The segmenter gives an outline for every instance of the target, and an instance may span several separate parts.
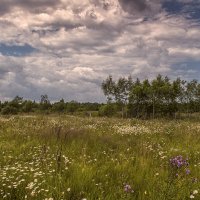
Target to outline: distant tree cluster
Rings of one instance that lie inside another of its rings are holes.
[[[43,113],[47,114],[52,113],[67,113],[72,114],[77,113],[81,113],[85,115],[90,115],[92,111],[93,112],[98,112],[102,104],[96,103],[88,103],[90,102],[84,103],[80,103],[75,101],[65,102],[63,98],[61,100],[57,102],[51,103],[47,95],[45,94],[46,95],[41,95],[41,98],[40,102],[33,101],[29,100],[24,100],[23,97],[16,96],[13,100],[4,102],[2,104],[0,101],[0,108],[1,114],[5,115],[23,113]]]
[[[110,110],[114,105],[118,105],[121,108],[122,116],[125,116],[141,118],[152,118],[166,116],[172,117],[176,117],[182,113],[187,113],[188,115],[191,113],[200,112],[200,85],[197,80],[193,80],[189,82],[178,78],[172,81],[166,76],[166,77],[159,75],[151,81],[147,79],[141,81],[137,78],[134,82],[131,77],[125,78],[120,78],[116,81],[113,80],[112,75],[102,82],[102,89],[104,93],[107,98],[107,106]]]

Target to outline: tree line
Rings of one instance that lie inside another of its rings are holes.
[[[10,101],[0,102],[0,110],[1,114],[6,115],[12,114],[27,113],[42,113],[46,114],[55,113],[61,113],[59,114],[65,113],[72,114],[77,113],[81,113],[85,115],[90,115],[91,112],[95,112],[99,111],[99,107],[103,104],[96,103],[92,103],[88,102],[84,103],[80,103],[76,101],[65,102],[64,99],[62,99],[56,102],[50,102],[48,95],[44,94],[46,95],[41,95],[41,100],[38,102],[30,100],[24,100],[23,97],[16,96],[13,100]]]
[[[147,79],[143,80],[137,79],[133,80],[131,76],[127,77],[122,77],[115,81],[112,76],[108,76],[102,83],[101,87],[103,92],[107,99],[107,103],[82,103],[75,101],[66,102],[63,98],[56,102],[50,102],[47,94],[41,95],[40,101],[38,102],[30,100],[25,100],[21,97],[17,96],[11,101],[0,102],[0,113],[4,115],[23,113],[42,113],[46,114],[53,113],[80,114],[86,116],[114,116],[126,118],[130,117],[147,119],[152,118],[165,117],[176,118],[184,114],[189,117],[191,114],[200,112],[200,83],[196,80],[187,81],[180,78],[178,78],[172,81],[166,76],[159,75],[151,81]]]
[[[115,81],[113,80],[112,76],[107,77],[107,79],[103,81],[102,85],[102,89],[104,94],[107,98],[107,106],[112,108],[115,103],[121,108],[122,116],[123,117],[152,118],[159,117],[178,117],[181,113],[185,113],[189,115],[196,112],[200,112],[200,85],[197,80],[188,81],[178,78],[172,81],[166,76],[159,75],[151,81],[147,79],[141,81],[138,77],[134,82],[131,76],[127,78],[122,77]]]

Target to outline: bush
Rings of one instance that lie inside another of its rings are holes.
[[[16,108],[12,106],[8,105],[6,107],[2,108],[1,114],[2,113],[4,115],[13,114],[17,114],[18,112]]]
[[[99,115],[101,116],[105,116],[110,117],[116,114],[117,113],[117,109],[115,105],[111,104],[106,104],[108,105],[104,105],[100,107],[99,111]]]

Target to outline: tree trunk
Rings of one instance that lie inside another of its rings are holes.
[[[153,120],[155,117],[155,98],[153,93]]]

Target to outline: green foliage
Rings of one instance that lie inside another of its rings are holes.
[[[52,111],[62,113],[65,111],[65,104],[64,99],[61,99],[60,101],[53,104],[52,107]]]
[[[51,104],[49,98],[48,100],[48,95],[44,94],[46,95],[41,95],[40,108],[41,111],[47,111],[51,108]]]
[[[112,101],[114,95],[115,89],[115,82],[114,84],[111,74],[104,82],[103,80],[102,86],[101,86],[105,96],[107,96],[107,101],[110,102]]]
[[[33,102],[29,100],[25,100],[22,105],[22,111],[25,113],[29,113],[34,111],[34,107],[35,109],[37,105]]]
[[[114,100],[121,108],[122,112],[122,116],[123,118],[125,113],[126,115],[127,118],[126,106],[128,102],[130,90],[132,86],[132,79],[130,75],[127,79],[122,77],[117,80],[119,81],[115,82],[114,82],[111,75],[104,81],[103,82],[101,87],[104,93],[107,98],[108,103],[110,103]]]
[[[74,113],[77,109],[78,111],[79,105],[79,103],[75,101],[70,101],[72,102],[68,102],[66,106],[66,111],[70,113]]]
[[[105,116],[110,117],[115,115],[117,111],[116,105],[109,103],[110,104],[103,105],[100,107],[99,112],[99,116]]]
[[[200,85],[195,79],[189,82],[182,80],[178,78],[172,82],[167,76],[165,77],[159,75],[150,82],[148,79],[141,81],[137,78],[135,82],[130,77],[126,78],[119,78],[118,81],[114,81],[110,75],[102,84],[102,89],[108,100],[111,99],[115,101],[116,103],[121,104],[122,114],[128,103],[128,114],[130,117],[147,118],[164,117],[175,117],[177,112],[185,112],[189,113],[200,112]]]
[[[84,116],[92,116],[92,113],[99,113],[100,116],[115,116],[124,118],[133,117],[145,119],[165,117],[172,118],[176,118],[183,115],[190,118],[192,114],[200,112],[200,85],[197,80],[186,81],[179,78],[171,80],[166,76],[159,75],[151,81],[147,79],[143,80],[137,79],[133,80],[131,76],[127,77],[121,77],[117,80],[113,80],[113,78],[110,74],[102,83],[101,87],[107,99],[107,106],[101,103],[89,103],[91,102],[82,103],[75,101],[65,102],[64,98],[57,102],[50,102],[49,98],[47,94],[41,95],[41,101],[37,102],[29,100],[24,100],[23,97],[16,96],[13,100],[0,103],[0,110],[2,114],[35,113],[41,113],[48,114],[52,113],[69,114]]]
[[[3,109],[2,107],[1,114],[5,115],[16,114],[18,113],[18,112],[17,108],[11,105],[6,105]]]

